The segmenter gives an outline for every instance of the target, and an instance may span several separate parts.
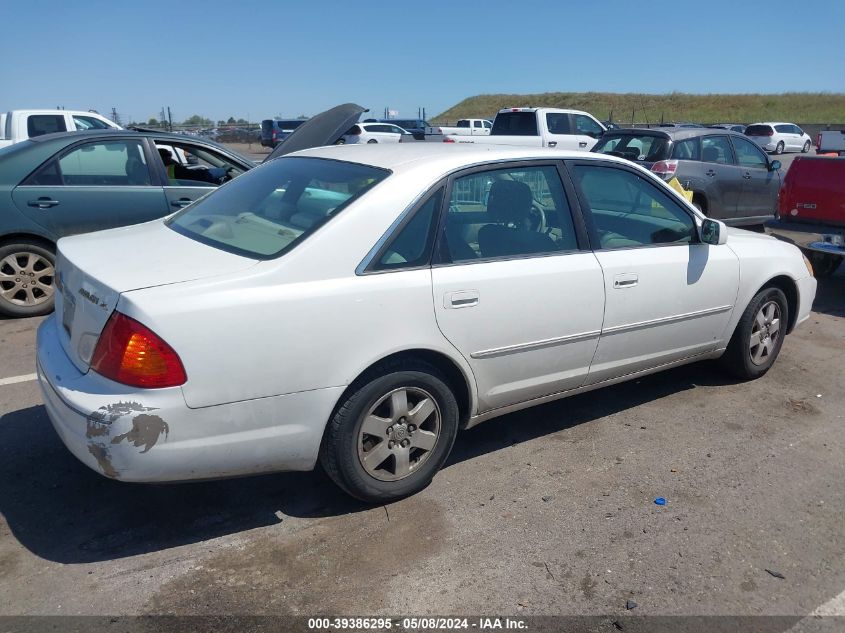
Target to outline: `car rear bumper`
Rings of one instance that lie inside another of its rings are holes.
[[[60,344],[55,316],[50,316],[37,330],[37,374],[48,416],[61,439],[74,456],[92,469],[110,478],[136,482],[156,482],[219,478],[265,472],[312,469],[316,461],[324,427],[343,388],[337,387],[194,409],[187,407],[180,387],[157,389],[136,389],[109,380],[92,371],[82,375],[75,367]]]
[[[765,224],[766,233],[793,244],[803,249],[824,253],[838,255],[845,255],[845,228],[822,224],[812,224],[786,221],[779,219],[772,219]]]

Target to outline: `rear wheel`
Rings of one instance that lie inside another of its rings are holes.
[[[434,367],[419,361],[407,361],[384,367],[364,378],[340,405],[327,427],[320,456],[322,466],[335,483],[352,496],[368,502],[383,503],[411,495],[426,487],[448,457],[455,439],[458,427],[458,408],[456,400],[447,382]]]
[[[375,144],[379,142],[375,139],[371,139],[367,141],[367,144]]]
[[[779,155],[783,153],[785,146],[784,142],[780,141],[776,146],[774,153],[777,155]]]
[[[739,379],[748,380],[757,378],[765,374],[773,364],[777,357],[781,348],[789,320],[788,303],[784,294],[779,288],[769,287],[758,292],[750,302],[739,321],[726,351],[721,360],[726,370]]]
[[[810,151],[811,145],[810,141],[806,141],[802,149],[802,153],[807,153]]]
[[[8,243],[0,246],[0,314],[15,317],[27,317],[43,315],[52,311],[54,303],[54,276],[55,254],[44,245],[32,243]]]

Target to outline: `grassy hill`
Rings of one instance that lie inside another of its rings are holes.
[[[829,93],[739,94],[688,94],[675,92],[661,95],[629,93],[571,93],[557,92],[521,95],[507,94],[479,95],[468,98],[433,118],[431,122],[435,124],[453,123],[460,118],[492,118],[496,111],[505,107],[535,106],[562,107],[584,110],[603,120],[608,119],[612,110],[614,122],[631,123],[632,115],[637,123],[667,121],[688,121],[706,123],[730,122],[747,123],[764,120],[779,120],[802,123],[845,124],[845,94]]]

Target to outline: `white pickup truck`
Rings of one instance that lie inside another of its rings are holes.
[[[824,130],[819,133],[816,140],[817,154],[832,154],[840,156],[845,156],[845,130]]]
[[[493,124],[491,121],[484,119],[460,119],[455,126],[431,126],[426,128],[425,135],[449,135],[472,136],[485,136],[490,135]]]
[[[442,142],[453,143],[480,143],[525,146],[554,147],[562,149],[589,151],[606,130],[605,126],[589,113],[571,109],[521,107],[502,109],[497,113],[489,136],[473,136],[445,135]]]
[[[6,112],[0,112],[0,147],[8,146],[28,139],[33,137],[56,132],[77,131],[95,129],[122,129],[116,123],[95,112],[63,110],[14,110]]]

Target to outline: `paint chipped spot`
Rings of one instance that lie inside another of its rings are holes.
[[[88,448],[89,452],[97,461],[104,475],[111,478],[118,478],[118,473],[114,468],[111,463],[108,451],[105,447],[98,444],[89,444]]]
[[[146,407],[139,403],[134,401],[125,402],[120,401],[116,403],[103,406],[96,411],[92,412],[87,418],[89,422],[94,422],[108,424],[112,423],[121,417],[125,415],[155,410],[153,407]]]
[[[169,430],[167,423],[158,416],[145,414],[140,414],[133,418],[132,423],[132,429],[125,433],[114,437],[110,443],[117,444],[126,439],[136,447],[145,447],[140,453],[147,453],[155,444],[163,433],[167,437]]]

